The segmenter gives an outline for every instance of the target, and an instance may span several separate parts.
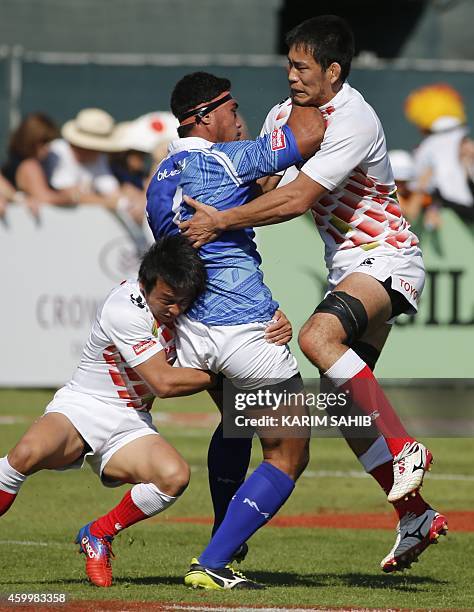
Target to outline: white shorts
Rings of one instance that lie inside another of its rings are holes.
[[[392,289],[402,294],[411,305],[406,314],[415,314],[418,309],[418,305],[423,289],[425,281],[425,268],[420,248],[401,251],[389,248],[379,252],[376,248],[372,251],[364,251],[354,258],[353,253],[350,261],[346,264],[343,260],[349,257],[338,258],[338,263],[330,268],[327,279],[328,283],[328,293],[333,290],[340,282],[354,272],[363,273],[383,282],[390,278]],[[392,324],[396,318],[396,316],[387,322]]]
[[[66,416],[90,447],[91,451],[74,463],[62,469],[72,469],[82,467],[85,458],[105,486],[119,486],[123,483],[103,479],[102,473],[108,461],[117,451],[131,441],[147,435],[159,435],[152,421],[150,413],[135,410],[131,408],[125,409],[104,402],[87,394],[61,387],[45,410],[45,415],[49,413],[60,413]]]
[[[177,336],[176,341],[177,359],[174,365],[209,370],[215,373],[221,373],[237,387],[243,389],[253,389],[287,380],[298,374],[298,363],[287,346],[279,346],[267,342],[264,337],[265,330],[269,323],[254,323],[225,326],[209,326],[191,319],[185,315],[178,318],[176,326]]]

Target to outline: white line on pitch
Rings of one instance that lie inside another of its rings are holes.
[[[323,470],[306,470],[300,477],[317,478],[353,478],[364,479],[369,477],[369,475],[362,471],[352,470],[343,471]],[[438,474],[429,472],[424,477],[435,480],[456,481],[463,481],[470,482],[474,481],[474,475],[464,474],[454,474],[444,473]],[[208,469],[200,465],[191,465],[191,472],[199,472]]]
[[[0,540],[0,545],[12,545],[29,546],[52,547],[70,547],[70,544],[54,542],[29,541],[15,540]]]
[[[308,477],[317,477],[322,478],[326,477],[331,478],[365,478],[370,476],[364,472],[355,470],[343,471],[317,470],[318,471],[307,470],[301,475]],[[465,474],[427,473],[425,477],[435,480],[458,481],[474,481],[474,475]]]

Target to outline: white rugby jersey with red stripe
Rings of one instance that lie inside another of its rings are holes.
[[[93,396],[105,402],[121,407],[143,411],[150,411],[155,395],[133,368],[144,362],[160,351],[165,350],[168,361],[172,361],[176,355],[175,348],[174,331],[156,320],[150,311],[137,281],[128,280],[112,290],[98,311],[79,364],[67,388]]]
[[[312,215],[325,245],[325,257],[328,268],[346,264],[354,255],[354,248],[358,252],[375,248],[382,250],[417,250],[418,240],[401,212],[396,195],[396,188],[388,156],[383,128],[375,112],[358,91],[345,82],[341,89],[331,101],[320,108],[326,123],[326,130],[320,149],[301,167],[300,171],[329,190],[312,208]],[[289,99],[271,109],[261,131],[269,132],[285,123],[291,111],[291,100]],[[296,168],[286,171],[282,185],[296,177]]]

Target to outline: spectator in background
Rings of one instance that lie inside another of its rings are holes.
[[[424,223],[430,227],[437,226],[439,216],[434,216],[438,214],[431,205],[432,200],[425,190],[420,190],[418,185],[415,181],[415,162],[414,157],[409,151],[403,150],[392,150],[388,152],[397,188],[397,197],[404,216],[413,224],[419,220],[420,214],[424,214]]]
[[[19,200],[15,195],[15,190],[32,197],[24,200],[36,214],[40,203],[46,203],[58,205],[75,203],[74,191],[70,189],[54,190],[49,183],[45,165],[49,154],[50,143],[59,136],[59,129],[49,117],[42,113],[31,113],[25,117],[18,127],[11,135],[8,150],[8,158],[2,169],[5,178],[12,184],[14,193],[8,196],[13,200]]]
[[[416,190],[428,194],[432,199],[432,206],[427,209],[427,214],[431,216],[430,225],[439,225],[439,217],[436,223],[437,209],[444,207],[452,208],[462,219],[474,221],[474,143],[468,136],[464,105],[459,93],[448,85],[437,84],[418,89],[411,93],[406,102],[405,110],[408,119],[417,125],[425,137],[414,153]]]
[[[388,153],[397,189],[397,198],[404,216],[412,223],[418,218],[420,210],[417,202],[413,197],[412,183],[415,177],[414,166],[414,160],[412,154],[405,150],[391,150]]]
[[[79,112],[75,119],[66,122],[63,126],[61,131],[62,139],[58,139],[52,142],[50,149],[51,153],[48,160],[48,168],[51,184],[56,190],[69,189],[75,189],[80,203],[95,203],[102,204],[111,209],[115,209],[120,197],[120,186],[113,174],[108,163],[106,153],[120,150],[120,146],[116,137],[114,119],[105,111],[95,108],[87,108]]]
[[[122,193],[129,199],[133,215],[137,222],[142,222],[144,218],[146,201],[146,189],[157,164],[167,155],[167,148],[170,141],[177,137],[177,120],[170,112],[157,112],[147,113],[132,121],[120,123],[116,127],[117,136],[122,152],[109,154],[109,159],[112,171],[121,186]],[[158,162],[156,156],[163,148],[165,152]]]
[[[128,194],[122,190],[110,167],[107,154],[123,150],[113,117],[104,110],[96,108],[87,108],[80,111],[75,119],[66,122],[61,129],[61,138],[52,142],[48,159],[48,170],[52,187],[58,190],[70,189],[74,191],[76,201],[84,204],[101,205],[115,213],[129,226],[130,221],[135,224],[141,224],[143,215],[135,216],[135,206]]]
[[[177,131],[178,123],[175,117],[170,112],[158,111],[145,114],[132,121],[120,123],[117,127],[124,152],[119,154],[112,154],[111,161],[113,172],[121,184],[130,183],[141,189],[147,189],[150,175],[154,173],[156,167],[167,154],[168,144],[178,137]]]

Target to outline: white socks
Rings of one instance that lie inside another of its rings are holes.
[[[345,383],[361,371],[367,364],[351,349],[348,349],[323,375],[329,378],[335,385],[339,386]]]
[[[131,497],[134,503],[142,512],[148,516],[153,516],[163,511],[174,503],[178,499],[162,492],[152,483],[145,484],[141,483],[132,487],[131,492]]]
[[[10,464],[6,456],[0,459],[0,489],[11,494],[17,494],[21,486],[27,477],[14,469]]]

